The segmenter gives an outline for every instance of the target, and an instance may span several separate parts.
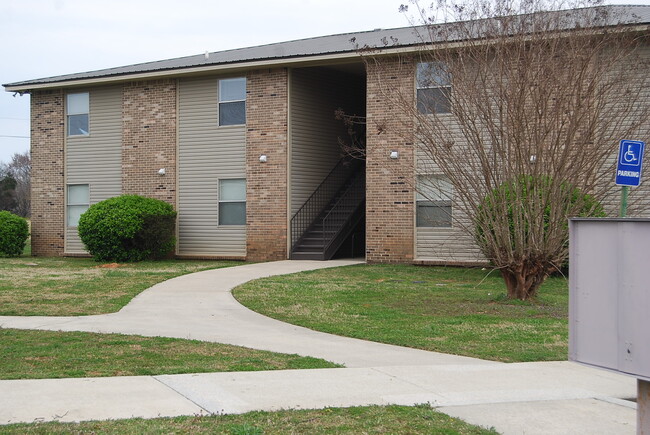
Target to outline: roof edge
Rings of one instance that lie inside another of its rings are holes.
[[[314,37],[227,50],[222,51],[129,65],[4,84],[5,91],[10,92],[27,93],[33,90],[82,86],[99,83],[121,82],[151,78],[176,77],[201,74],[213,71],[238,71],[262,66],[293,65],[303,65],[310,62],[316,63],[331,60],[343,60],[362,57],[370,52],[376,54],[391,54],[416,51],[424,44],[419,35],[425,25],[380,29]],[[591,29],[611,27],[621,25],[633,31],[647,31],[650,21],[650,5],[606,5],[589,8],[573,9],[552,12],[565,12],[605,8],[623,14],[626,20],[606,23],[602,26],[595,26]],[[463,41],[431,41],[444,47]],[[453,25],[454,23],[433,24],[435,25]],[[386,43],[387,39],[391,40],[392,44]]]

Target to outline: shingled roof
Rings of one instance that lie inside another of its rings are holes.
[[[288,64],[325,56],[332,57],[353,57],[358,56],[359,47],[385,51],[401,49],[402,50],[422,45],[422,33],[428,34],[424,27],[406,27],[404,28],[384,29],[324,36],[210,53],[112,68],[4,84],[7,91],[27,92],[35,88],[48,88],[68,85],[72,82],[121,80],[145,76],[173,75],[220,68],[253,66],[260,63],[269,64]],[[629,6],[604,6],[599,8],[608,12],[605,26],[624,24],[650,24],[650,6]],[[571,15],[573,11],[559,11],[567,17],[567,27],[576,27]]]

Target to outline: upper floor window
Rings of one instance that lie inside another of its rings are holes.
[[[72,93],[67,95],[66,105],[67,113],[67,126],[68,136],[78,136],[89,135],[89,93],[86,92],[82,93]]]
[[[89,196],[89,184],[76,184],[67,186],[67,227],[77,227],[81,214],[88,210],[90,201]]]
[[[453,186],[446,178],[439,176],[418,176],[417,202],[416,225],[419,227],[452,227],[452,204]]]
[[[418,63],[417,68],[417,107],[419,112],[425,114],[434,114],[449,113],[451,108],[451,80],[450,75],[444,64],[437,62],[429,62],[427,63]]]
[[[220,126],[235,125],[242,125],[246,123],[246,78],[232,78],[230,79],[223,79],[219,80],[218,93],[218,114]]]

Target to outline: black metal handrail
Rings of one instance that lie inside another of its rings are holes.
[[[328,251],[334,246],[339,247],[335,243],[338,238],[342,235],[347,236],[356,222],[354,222],[359,207],[365,200],[365,174],[358,171],[345,191],[340,196],[338,200],[322,219],[322,232],[323,236],[322,245],[326,257],[328,257]]]
[[[290,223],[291,231],[292,250],[295,248],[304,234],[318,216],[353,175],[363,163],[360,160],[347,156],[340,160],[296,213],[292,218]]]

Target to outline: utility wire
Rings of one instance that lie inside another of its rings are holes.
[[[0,137],[9,138],[30,138],[30,136],[25,136],[9,135],[0,135]]]

